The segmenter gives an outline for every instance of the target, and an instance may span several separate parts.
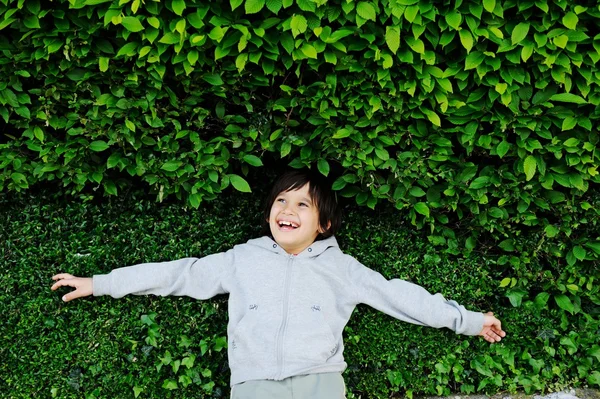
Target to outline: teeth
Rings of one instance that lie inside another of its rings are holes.
[[[279,225],[282,226],[284,225],[289,226],[296,228],[298,227],[298,224],[292,222],[286,221],[279,221]]]

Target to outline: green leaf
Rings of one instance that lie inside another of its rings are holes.
[[[529,32],[530,24],[525,22],[520,22],[513,30],[511,36],[511,41],[512,45],[520,43],[523,41]]]
[[[280,0],[267,0],[266,3],[268,9],[275,14],[277,14],[282,7],[282,1]]]
[[[563,120],[563,121],[561,129],[563,131],[565,131],[573,129],[577,124],[577,119],[573,117],[569,116]]]
[[[469,189],[480,189],[489,185],[489,176],[480,176],[472,181],[469,187]]]
[[[230,4],[232,11],[239,7],[243,2],[245,0],[230,0]]]
[[[430,212],[429,208],[426,203],[422,202],[419,202],[414,205],[414,210],[420,214],[425,216],[425,217],[429,218],[430,214]]]
[[[222,79],[219,74],[214,73],[203,76],[204,80],[214,86],[220,86],[224,84],[224,83]]]
[[[183,162],[174,160],[164,163],[161,167],[161,169],[164,170],[171,172],[173,172],[180,168],[183,164]]]
[[[558,235],[560,231],[559,229],[552,225],[547,225],[544,231],[549,238],[552,238]]]
[[[133,32],[139,32],[143,30],[144,28],[140,21],[135,17],[129,16],[125,17],[123,17],[121,23],[128,31]]]
[[[330,166],[326,159],[320,159],[317,161],[317,165],[319,172],[325,176],[329,176],[328,175],[330,171]]]
[[[513,307],[517,307],[521,306],[522,300],[524,296],[528,293],[526,291],[520,288],[516,288],[509,290],[506,295],[509,299],[510,302]]]
[[[182,16],[183,12],[184,11],[186,7],[185,0],[172,0],[172,6],[173,10],[177,15]]]
[[[507,239],[500,242],[498,246],[505,251],[510,252],[514,251],[515,250],[514,246],[513,241],[512,239]]]
[[[512,279],[507,277],[502,280],[500,284],[500,288],[502,288],[506,287],[511,283]]]
[[[243,157],[244,161],[253,166],[258,167],[263,166],[261,159],[256,156],[252,155],[246,155]]]
[[[567,14],[563,16],[562,21],[563,25],[569,29],[574,30],[575,30],[578,23],[578,17],[575,13],[571,12],[568,12]]]
[[[491,13],[494,11],[496,4],[496,0],[483,0],[483,6],[486,11],[490,13]]]
[[[31,29],[36,29],[40,28],[39,20],[37,16],[35,15],[29,15],[23,20],[23,24],[26,28]]]
[[[569,93],[562,93],[558,94],[555,94],[550,97],[550,100],[562,102],[565,102],[579,104],[587,104],[587,101],[581,97],[577,95]]]
[[[461,29],[459,32],[460,39],[461,43],[468,53],[470,52],[473,46],[474,42],[473,38],[470,32],[466,29]]]
[[[115,184],[112,180],[105,180],[103,183],[104,191],[110,195],[114,195],[117,196],[118,194],[117,188]]]
[[[465,70],[468,70],[473,69],[477,67],[482,63],[485,58],[485,54],[483,52],[477,51],[473,51],[466,57],[465,64]]]
[[[397,26],[386,26],[386,32],[385,39],[389,49],[395,54],[399,48],[400,44],[400,28]]]
[[[257,13],[261,11],[265,4],[265,0],[246,0],[245,3],[245,8],[246,14],[253,14]]]
[[[528,181],[532,179],[535,174],[537,167],[537,162],[534,156],[530,155],[524,161],[523,165],[525,174],[526,174],[526,180]]]
[[[454,10],[450,12],[445,15],[445,20],[448,25],[456,30],[458,30],[462,22],[462,16],[459,12]]]
[[[375,8],[372,3],[368,2],[359,2],[356,8],[356,11],[358,15],[362,18],[366,20],[369,20],[376,21],[376,13]]]
[[[304,42],[300,48],[300,49],[304,55],[308,57],[308,58],[317,59],[317,51],[314,46],[305,42],[305,44]]]
[[[250,193],[251,191],[250,187],[246,180],[241,177],[241,176],[234,174],[229,174],[228,176],[230,180],[231,183],[236,190],[243,192]]]
[[[575,310],[574,306],[570,299],[565,295],[563,294],[559,294],[554,298],[558,306],[562,309],[569,312],[569,313],[573,314]]]
[[[126,55],[131,56],[136,54],[136,50],[139,44],[135,42],[131,42],[126,44],[120,48],[120,49],[117,53],[116,57],[120,57],[122,55]]]
[[[409,191],[410,195],[414,197],[422,197],[426,195],[426,194],[422,188],[418,187],[411,187],[411,188]]]
[[[178,386],[176,381],[175,380],[167,379],[163,382],[162,388],[170,390],[173,390],[178,389]]]
[[[578,245],[573,248],[573,253],[577,259],[581,261],[585,260],[587,254],[586,250],[582,247]]]
[[[300,34],[305,32],[308,26],[308,24],[306,18],[302,15],[294,15],[291,20],[290,25],[294,38]]]
[[[340,129],[331,137],[334,139],[338,139],[345,138],[351,135],[351,131],[349,129],[343,128],[344,129]]]
[[[109,65],[109,61],[110,59],[106,57],[99,57],[99,68],[101,72],[106,72],[108,69]]]
[[[106,142],[101,140],[98,140],[91,143],[90,144],[90,149],[94,151],[99,152],[103,151],[109,148],[109,146]]]
[[[507,141],[503,140],[498,145],[496,149],[496,152],[500,158],[503,158],[506,154],[510,148],[510,144]]]

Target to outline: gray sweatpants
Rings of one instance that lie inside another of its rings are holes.
[[[345,399],[345,385],[342,377],[340,373],[320,373],[315,374],[296,376],[290,377],[280,381],[268,380],[253,380],[234,385],[231,392],[231,399]]]

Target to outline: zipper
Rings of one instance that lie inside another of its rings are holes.
[[[294,255],[290,255],[286,267],[285,286],[284,291],[283,306],[283,310],[282,321],[279,330],[277,338],[277,361],[278,369],[277,374],[275,379],[280,380],[283,373],[283,363],[284,359],[283,350],[283,339],[285,332],[287,324],[288,313],[289,307],[289,302],[291,279],[291,267],[294,259]]]

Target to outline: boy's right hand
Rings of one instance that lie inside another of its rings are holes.
[[[93,294],[93,282],[92,278],[84,278],[76,277],[70,274],[62,273],[63,274],[58,274],[52,277],[53,280],[59,280],[51,286],[51,290],[55,290],[63,286],[67,286],[75,288],[75,290],[67,294],[62,297],[63,301],[67,302],[74,299],[91,295]]]

